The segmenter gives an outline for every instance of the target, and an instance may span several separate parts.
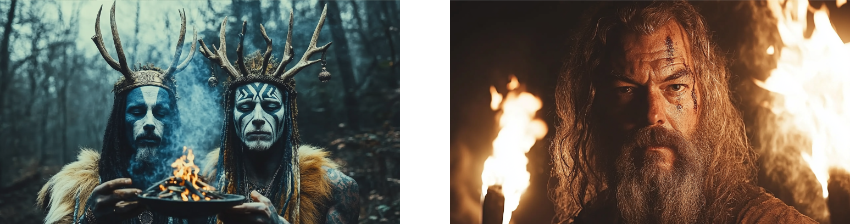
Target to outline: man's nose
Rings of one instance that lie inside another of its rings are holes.
[[[266,123],[265,122],[263,119],[263,116],[264,112],[259,104],[257,104],[253,112],[254,113],[254,117],[252,121],[252,124],[259,127],[260,126],[261,126]]]
[[[143,128],[144,130],[149,132],[154,130],[155,128],[156,127],[152,124],[147,124],[143,126]]]
[[[667,122],[666,111],[665,107],[667,103],[666,100],[660,90],[649,90],[647,97],[647,109],[646,126],[652,126],[656,125],[661,126],[665,125]]]

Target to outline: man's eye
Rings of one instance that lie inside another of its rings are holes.
[[[247,104],[241,104],[237,106],[237,109],[240,111],[249,111],[251,109],[251,105]]]
[[[624,86],[626,87],[617,87],[616,89],[617,93],[622,94],[630,94],[634,93],[635,89],[634,87]]]
[[[684,90],[686,86],[683,84],[672,84],[674,85],[670,85],[669,88],[671,91],[675,91],[676,92]]]

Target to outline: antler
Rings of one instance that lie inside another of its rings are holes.
[[[273,76],[278,76],[284,80],[291,78],[301,70],[308,66],[321,61],[321,59],[313,60],[308,60],[312,55],[319,52],[325,52],[332,43],[332,41],[321,47],[316,47],[318,37],[326,17],[327,5],[325,5],[321,15],[320,20],[313,35],[309,46],[305,53],[300,60],[295,66],[284,73],[285,65],[291,61],[292,57],[291,39],[292,27],[292,11],[290,15],[290,25],[285,46],[284,58],[282,62],[276,70]]]
[[[102,56],[112,68],[122,73],[126,79],[131,80],[133,74],[128,65],[125,57],[117,29],[115,18],[115,2],[114,2],[110,12],[111,28],[114,42],[118,56],[119,61],[117,62],[111,57],[105,48],[103,41],[99,24],[102,7],[101,5],[97,16],[95,30],[96,28],[96,34],[91,38],[95,43]]]
[[[260,74],[265,75],[266,73],[269,60],[272,53],[272,49],[273,45],[272,46],[272,41],[268,36],[266,33],[264,26],[260,23],[261,33],[267,45],[267,48],[263,56],[262,70]]]
[[[183,70],[188,64],[191,59],[194,55],[195,51],[195,43],[197,39],[197,32],[193,27],[194,35],[194,39],[192,43],[189,56],[180,64],[178,65],[179,60],[182,53],[182,49],[184,42],[185,31],[186,27],[185,9],[181,13],[179,10],[182,22],[180,34],[178,40],[176,47],[176,51],[173,60],[171,64],[164,74],[166,77],[172,74]]]
[[[217,63],[230,74],[233,78],[237,78],[242,76],[232,65],[229,61],[226,56],[226,47],[225,34],[227,17],[225,17],[222,23],[220,31],[220,48],[217,49],[213,44],[214,52],[207,48],[203,40],[204,39],[199,39],[200,45],[201,46],[200,50],[203,55],[212,61]]]
[[[282,74],[283,74],[285,67],[293,58],[291,42],[292,37],[293,23],[293,11],[291,11],[290,14],[289,30],[288,31],[287,37],[284,48],[284,52],[283,59],[279,66],[276,69],[273,75],[274,77],[278,77]]]
[[[245,74],[245,75],[249,74],[245,65],[245,59],[244,61],[243,51],[244,47],[243,46],[246,28],[247,21],[243,21],[241,32],[239,35],[240,39],[239,44],[236,51],[237,57],[237,62],[236,60],[237,65],[242,73],[240,74]]]

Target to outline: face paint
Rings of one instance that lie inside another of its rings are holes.
[[[266,150],[280,138],[285,130],[283,130],[285,110],[283,106],[284,101],[282,93],[276,86],[265,83],[255,82],[238,87],[235,92],[235,107],[233,111],[233,119],[237,134],[249,150]]]
[[[148,161],[154,159],[158,149],[165,146],[164,142],[168,142],[167,138],[170,134],[170,128],[173,127],[174,117],[176,114],[174,105],[169,93],[164,88],[153,86],[143,86],[134,89],[129,92],[127,96],[127,102],[125,110],[125,119],[126,135],[130,144],[136,151],[134,158],[139,161]]]
[[[674,59],[674,48],[672,40],[669,36],[667,36],[665,42],[665,43],[667,47],[667,52],[668,56],[667,58],[668,64],[671,64],[671,66],[674,62],[673,57]]]
[[[691,94],[693,101],[694,107],[693,107],[695,111],[697,108],[697,97],[695,91],[695,84],[694,82],[694,87],[691,92]]]

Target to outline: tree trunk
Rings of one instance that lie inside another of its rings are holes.
[[[263,14],[261,8],[261,1],[232,0],[232,5],[234,17],[236,21],[232,26],[228,23],[228,32],[229,34],[231,29],[236,37],[234,43],[238,45],[238,35],[241,31],[243,20],[247,21],[246,28],[246,39],[243,47],[243,55],[246,56],[258,49],[265,49],[265,41],[259,33],[260,28],[259,25],[265,22],[263,19]],[[233,58],[236,59],[235,49],[233,47]],[[253,46],[254,50],[250,50],[249,46]]]
[[[137,2],[136,10],[135,27],[134,34],[133,38],[134,38],[133,42],[134,42],[132,54],[132,60],[137,61],[135,62],[140,62],[139,58],[138,47],[140,42],[141,42],[139,37],[140,17],[140,8],[141,10],[140,4],[141,0]]]
[[[9,56],[10,54],[9,47],[12,31],[13,33],[12,27],[15,16],[16,6],[17,0],[12,0],[10,8],[7,16],[7,20],[4,26],[4,32],[2,38],[0,41],[0,80],[8,80],[11,70],[9,67],[10,60]],[[8,81],[0,82],[0,95],[4,95],[9,83]],[[0,108],[5,108],[4,104],[5,102],[5,97],[0,97]]]
[[[359,105],[356,96],[356,83],[354,79],[354,71],[349,52],[348,42],[340,16],[340,12],[337,1],[319,1],[319,9],[323,8],[324,4],[327,4],[327,24],[331,31],[332,39],[334,43],[330,48],[339,66],[340,71],[333,73],[339,75],[342,80],[345,92],[344,97],[344,104],[347,111],[348,126],[352,129],[357,131],[360,127],[359,116]]]
[[[383,27],[384,33],[387,39],[388,45],[390,49],[390,53],[392,60],[390,66],[394,68],[394,72],[398,68],[397,64],[399,63],[396,56],[395,43],[393,37],[394,29],[398,28],[397,24],[394,20],[395,16],[394,11],[390,5],[391,4],[389,1],[381,2],[384,10],[385,18],[388,18],[384,22],[385,26]]]
[[[12,28],[15,16],[16,6],[17,0],[12,0],[11,5],[8,12],[6,24],[4,24],[4,32],[2,38],[0,41],[0,81],[0,105],[0,124],[6,124],[6,108],[5,104],[6,98],[6,91],[10,82],[8,81],[11,75],[9,43],[10,43],[11,35],[13,31]],[[0,146],[0,150],[9,146],[9,142],[0,142],[4,146]],[[0,165],[0,180],[3,180],[3,169]],[[9,127],[0,127],[3,130],[0,134],[5,135],[5,131]]]

